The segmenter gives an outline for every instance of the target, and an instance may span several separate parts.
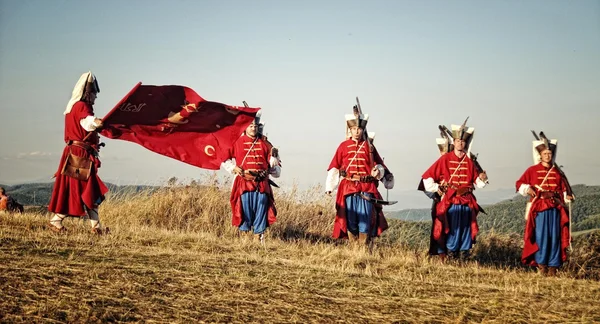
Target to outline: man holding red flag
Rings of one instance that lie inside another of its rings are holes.
[[[62,224],[63,219],[68,216],[76,216],[80,217],[88,215],[92,226],[92,233],[101,234],[108,232],[108,227],[105,231],[99,222],[98,208],[108,190],[96,173],[101,164],[98,158],[99,138],[95,131],[102,127],[102,121],[94,117],[93,106],[98,92],[100,91],[96,77],[90,71],[81,75],[72,93],[72,97],[68,104],[64,113],[65,117],[65,132],[64,139],[67,144],[63,151],[58,170],[55,175],[56,178],[48,208],[50,212],[55,213],[48,227],[55,232],[65,232],[66,228]]]
[[[230,152],[229,159],[223,163],[224,169],[235,175],[230,200],[232,211],[232,225],[239,227],[240,232],[249,233],[252,229],[255,240],[263,241],[266,228],[276,221],[277,212],[275,206],[273,194],[269,178],[271,176],[278,178],[281,172],[281,165],[277,148],[274,148],[263,134],[264,125],[260,123],[260,111],[253,121],[235,143]]]

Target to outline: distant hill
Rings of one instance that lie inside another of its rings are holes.
[[[512,198],[494,204],[482,206],[487,214],[480,214],[478,218],[481,231],[494,231],[498,233],[522,233],[524,229],[524,213],[527,199],[520,195],[516,195]],[[573,209],[573,231],[581,231],[600,228],[600,186],[589,186],[580,184],[573,186],[573,191],[576,198],[572,205]],[[418,221],[431,222],[430,209],[405,209],[398,211],[387,211],[385,216],[406,221]]]
[[[393,218],[405,221],[431,221],[431,209],[405,209],[398,211],[384,211],[386,217]]]
[[[480,214],[479,219],[479,226],[482,231],[488,231],[492,229],[497,232],[502,233],[510,233],[510,232],[523,233],[525,223],[524,215],[527,198],[517,195],[514,198],[503,201],[499,203],[487,206],[483,206],[488,215]],[[600,214],[600,186],[588,186],[579,184],[572,187],[576,199],[572,204],[573,212],[572,227],[574,231],[581,231],[596,228],[600,228],[600,217],[597,216]]]
[[[51,183],[32,183],[13,185],[4,185],[0,184],[0,186],[5,188],[6,192],[20,203],[24,205],[37,206],[44,206],[48,204],[52,191],[53,182]],[[157,187],[153,186],[131,185],[115,185],[111,183],[105,183],[109,189],[111,193],[126,193],[137,192],[156,189]]]

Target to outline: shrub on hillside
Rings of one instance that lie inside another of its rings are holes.
[[[501,267],[520,267],[521,263],[520,259],[522,250],[523,242],[522,236],[513,233],[509,234],[501,234],[491,231],[492,232],[482,234],[478,239],[472,251],[473,259],[478,261],[480,264],[493,265]]]
[[[575,237],[572,244],[572,251],[568,262],[564,266],[566,271],[577,278],[600,280],[600,231],[593,232]]]

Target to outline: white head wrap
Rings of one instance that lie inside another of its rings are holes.
[[[75,86],[73,90],[71,98],[68,103],[64,112],[64,115],[68,114],[71,110],[74,104],[82,99],[84,94],[87,83],[92,83],[96,89],[97,92],[100,92],[99,88],[98,83],[95,76],[93,75],[91,71],[82,74]]]

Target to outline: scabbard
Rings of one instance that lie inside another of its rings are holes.
[[[376,205],[393,205],[397,203],[399,201],[387,201],[382,199],[378,199],[367,196],[362,193],[361,193],[359,194],[358,194],[361,198],[370,202]]]

